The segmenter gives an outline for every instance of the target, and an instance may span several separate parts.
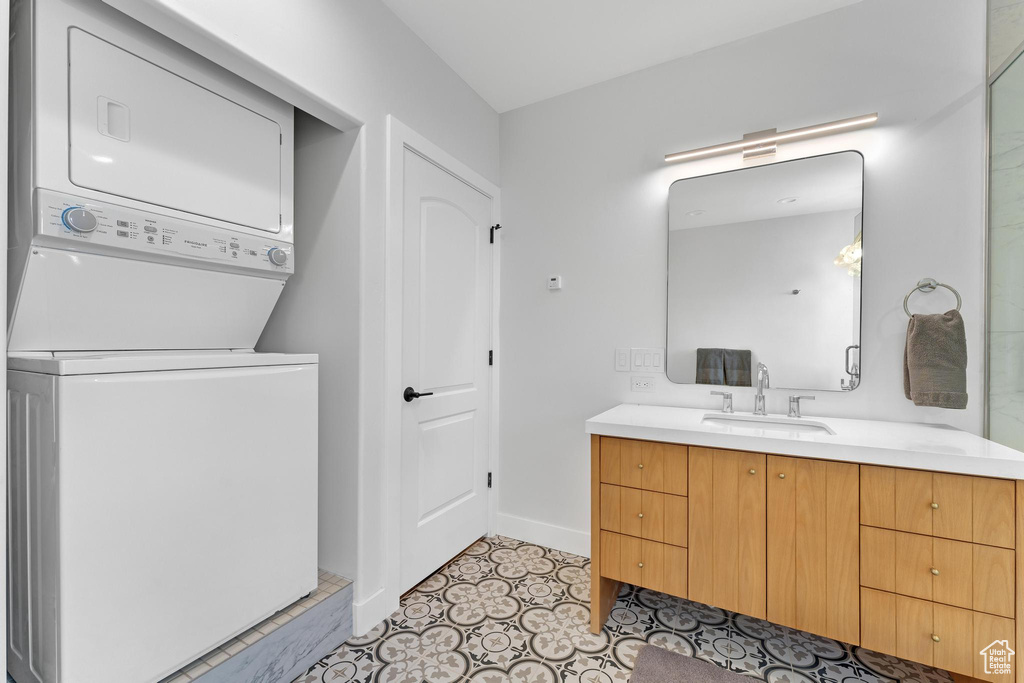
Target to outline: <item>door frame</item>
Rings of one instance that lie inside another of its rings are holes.
[[[491,198],[491,225],[500,221],[500,188],[389,114],[387,118],[387,141],[385,229],[385,326],[383,495],[384,533],[384,595],[388,615],[398,608],[401,595],[399,564],[401,545],[401,471],[402,431],[401,413],[403,324],[404,154],[407,149]],[[488,470],[495,474],[488,496],[488,534],[492,536],[496,529],[498,495],[500,480],[496,475],[499,458],[498,447],[499,362],[491,367]],[[496,231],[491,253],[492,274],[491,329],[491,345],[495,358],[499,359],[499,303],[501,231]]]

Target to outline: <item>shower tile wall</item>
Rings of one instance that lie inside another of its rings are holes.
[[[989,249],[990,253],[989,384],[989,435],[993,440],[1024,451],[1024,266],[1024,187],[1024,56],[1009,66],[991,86]]]
[[[993,73],[1013,52],[1024,39],[1024,0],[989,0],[988,9],[988,35],[989,74]]]

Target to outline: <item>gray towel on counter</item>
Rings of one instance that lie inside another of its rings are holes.
[[[724,350],[720,348],[698,348],[696,359],[696,375],[695,382],[701,384],[724,385],[725,381]]]
[[[724,349],[724,362],[725,384],[732,386],[752,386],[751,375],[751,350],[746,350]]]
[[[964,322],[958,311],[952,310],[942,314],[915,314],[911,318],[908,325],[904,359],[904,388],[906,397],[919,406],[929,406],[953,409],[966,409],[968,399],[966,388],[967,347]]]

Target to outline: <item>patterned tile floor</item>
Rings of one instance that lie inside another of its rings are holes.
[[[631,586],[624,587],[608,622],[599,636],[589,633],[589,559],[502,537],[482,539],[404,598],[398,611],[364,636],[352,638],[293,683],[626,683],[639,648],[648,643],[719,664],[756,681],[779,683],[947,683],[952,680],[946,673],[759,620]]]

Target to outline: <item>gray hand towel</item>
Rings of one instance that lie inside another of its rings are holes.
[[[724,350],[720,348],[698,348],[696,360],[696,375],[695,382],[699,384],[706,384],[721,385],[725,384]]]
[[[746,350],[724,349],[724,362],[725,384],[732,386],[752,386],[751,377],[751,350]]]
[[[958,311],[952,310],[942,314],[913,315],[908,325],[904,359],[904,388],[906,397],[919,406],[930,406],[954,409],[966,409],[968,399],[966,388],[966,370],[968,359],[964,322]]]

